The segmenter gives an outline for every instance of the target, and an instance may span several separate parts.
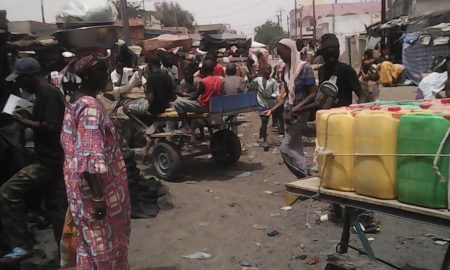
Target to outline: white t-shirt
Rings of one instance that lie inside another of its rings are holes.
[[[121,76],[115,69],[111,74],[111,80],[113,84],[115,84],[119,82],[120,78],[122,78],[121,83],[120,81],[120,86],[125,85],[129,82],[130,79],[133,74],[133,70],[134,69],[125,67],[124,69],[123,67],[123,73]]]

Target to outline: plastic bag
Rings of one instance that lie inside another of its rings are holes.
[[[69,0],[63,7],[60,12],[56,16],[56,22],[63,24],[74,24],[79,23],[88,24],[111,23],[115,22],[117,18],[118,13],[114,5],[111,1],[105,0]]]
[[[77,230],[70,212],[71,211],[67,210],[65,218],[65,222],[64,224],[62,237],[60,243],[61,263],[61,267],[63,268],[76,267],[76,259],[77,237]]]

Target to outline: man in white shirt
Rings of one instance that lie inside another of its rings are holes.
[[[135,87],[139,87],[146,84],[146,79],[142,75],[144,70],[138,69],[136,70],[132,68],[125,67],[121,61],[118,61],[115,69],[110,75],[113,86],[113,94],[116,101],[120,100],[121,96],[128,93]]]

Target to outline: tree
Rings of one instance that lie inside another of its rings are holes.
[[[167,27],[186,27],[190,30],[193,30],[195,21],[194,17],[191,12],[182,8],[178,3],[170,2],[163,1],[162,3],[156,3],[155,6],[156,14],[156,18],[161,21],[162,24]]]
[[[262,25],[259,26],[254,29],[256,34],[255,38],[255,41],[265,44],[272,48],[276,46],[276,45],[279,40],[288,36],[279,25],[272,22],[268,21]]]

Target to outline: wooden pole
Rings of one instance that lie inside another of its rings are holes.
[[[131,41],[130,34],[129,23],[128,14],[127,1],[125,0],[120,0],[121,15],[122,19],[123,29],[124,34],[125,42],[129,45]]]

